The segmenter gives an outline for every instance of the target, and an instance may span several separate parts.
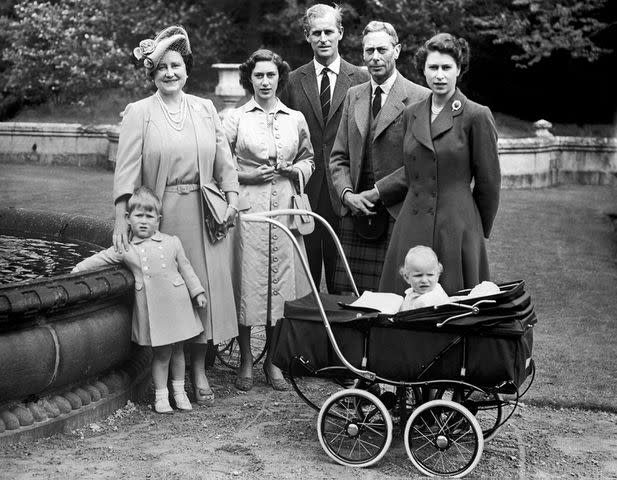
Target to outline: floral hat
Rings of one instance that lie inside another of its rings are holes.
[[[191,53],[191,49],[190,44],[186,30],[180,26],[170,26],[158,33],[154,39],[146,39],[141,41],[138,47],[133,50],[133,55],[138,61],[143,63],[144,66],[149,72],[156,68],[166,51],[173,45],[175,51],[178,51],[183,56]]]

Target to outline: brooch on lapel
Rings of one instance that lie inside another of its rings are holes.
[[[462,105],[460,101],[459,100],[455,100],[452,104],[452,111],[458,111],[461,107]]]

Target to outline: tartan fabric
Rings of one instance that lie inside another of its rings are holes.
[[[360,294],[366,290],[377,291],[386,254],[387,249],[395,221],[392,217],[390,217],[387,232],[378,241],[367,241],[358,236],[354,229],[352,217],[348,215],[341,219],[340,232],[340,239],[355,282]],[[334,278],[334,292],[351,292],[352,288],[342,262],[339,256],[337,263]]]

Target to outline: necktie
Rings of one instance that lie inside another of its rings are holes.
[[[322,76],[320,88],[320,102],[322,111],[322,115],[325,123],[327,121],[330,105],[330,82],[328,74],[330,70],[327,68],[322,69]]]
[[[377,118],[376,117],[379,112],[381,108],[381,95],[382,91],[380,87],[378,85],[375,90],[375,93],[372,105],[372,114],[373,118]]]

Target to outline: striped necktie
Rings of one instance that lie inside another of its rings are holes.
[[[327,68],[322,69],[322,76],[320,88],[320,101],[324,123],[327,121],[329,111],[330,107],[331,98],[330,91],[330,82],[328,74],[330,70]]]

